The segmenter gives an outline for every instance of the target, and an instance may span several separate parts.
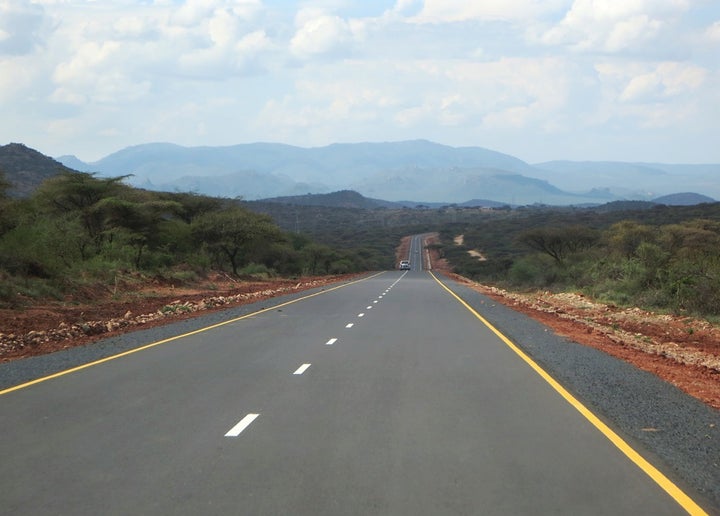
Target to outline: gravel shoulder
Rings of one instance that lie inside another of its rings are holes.
[[[5,333],[0,333],[0,390],[6,389],[163,340],[194,331],[288,302],[359,279],[362,275],[348,275],[339,277],[313,278],[302,281],[264,282],[245,283],[241,286],[234,285],[220,291],[190,292],[173,289],[173,296],[159,295],[131,305],[139,314],[127,318],[128,302],[105,303],[99,308],[85,306],[65,310],[50,306],[16,314],[14,319],[3,321]],[[40,319],[34,314],[40,310],[45,316]],[[46,329],[27,331],[28,326]],[[8,326],[16,328],[14,333],[7,331]]]

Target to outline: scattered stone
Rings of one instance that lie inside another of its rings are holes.
[[[121,317],[100,321],[85,321],[81,323],[71,324],[60,322],[56,328],[46,331],[30,331],[23,335],[9,334],[0,333],[0,354],[6,355],[18,350],[22,350],[29,346],[37,346],[42,343],[53,342],[59,343],[86,336],[95,336],[113,332],[123,328],[139,326],[162,319],[187,313],[191,313],[265,297],[272,297],[304,288],[309,289],[325,283],[324,281],[313,280],[306,282],[302,282],[295,285],[242,293],[230,296],[214,296],[202,299],[196,302],[177,299],[151,313],[135,315],[129,310]]]

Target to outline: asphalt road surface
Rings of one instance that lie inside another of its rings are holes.
[[[476,514],[660,515],[702,513],[692,494],[677,487],[598,420],[532,362],[524,357],[422,267],[421,250],[416,241],[411,248],[412,271],[390,271],[269,309],[0,395],[0,513],[16,515],[59,514],[166,514],[333,515],[356,514],[411,515]]]

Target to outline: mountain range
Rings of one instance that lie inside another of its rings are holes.
[[[192,192],[248,199],[325,193],[341,190],[354,190],[369,198],[420,203],[462,203],[472,199],[483,199],[515,205],[540,203],[557,205],[602,203],[618,200],[650,200],[664,195],[695,191],[713,198],[720,198],[720,164],[700,165],[669,165],[645,163],[555,161],[531,165],[515,157],[480,147],[451,147],[423,140],[381,143],[336,144],[323,147],[305,148],[273,143],[259,143],[217,147],[186,147],[163,143],[146,144],[126,148],[93,163],[84,163],[71,156],[63,156],[57,159],[68,167],[105,176],[132,174],[131,184],[148,189]]]
[[[462,204],[472,200],[474,205],[508,204],[513,205],[543,204],[556,205],[600,204],[621,200],[653,200],[659,197],[686,192],[698,192],[698,197],[683,196],[683,202],[710,202],[720,197],[720,164],[690,165],[674,165],[650,163],[552,161],[544,163],[530,164],[512,156],[480,147],[451,147],[423,140],[380,143],[334,144],[323,147],[306,148],[274,143],[257,143],[218,147],[186,147],[165,143],[151,143],[126,148],[89,164],[73,156],[57,157],[57,165],[106,177],[132,174],[127,181],[134,186],[153,190],[194,192],[213,196],[238,197],[248,200],[352,190],[368,198],[397,202],[407,205]]]

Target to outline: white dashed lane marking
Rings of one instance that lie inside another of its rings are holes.
[[[354,323],[348,323],[345,328],[349,328],[348,329],[353,327],[354,325]]]
[[[337,342],[338,339],[336,338],[330,338],[326,343],[326,345],[332,345]]]
[[[302,375],[311,365],[312,364],[306,363],[305,363],[296,370],[293,374],[296,375]]]
[[[227,437],[236,437],[240,435],[260,414],[249,413],[231,429],[224,435]]]

